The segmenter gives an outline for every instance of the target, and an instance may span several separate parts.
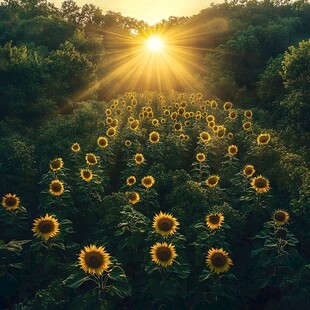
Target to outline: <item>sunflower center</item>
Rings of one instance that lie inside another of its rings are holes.
[[[257,188],[265,188],[267,186],[267,182],[266,180],[262,178],[258,178],[257,180],[256,178],[255,185]]]
[[[171,230],[172,226],[173,228],[173,223],[170,219],[166,218],[163,218],[159,220],[158,225],[159,229],[166,232]]]
[[[260,139],[261,144],[262,143],[266,143],[268,141],[268,137],[266,136],[261,136]]]
[[[79,148],[79,146],[77,145],[73,145],[73,149],[76,150],[80,149]]]
[[[85,178],[90,178],[91,176],[90,172],[88,171],[84,171],[83,174]]]
[[[88,162],[92,163],[96,163],[95,157],[92,155],[88,155],[87,160],[88,158]]]
[[[17,202],[16,198],[12,197],[7,198],[5,200],[5,204],[9,207],[15,206],[17,203]]]
[[[248,129],[251,125],[252,124],[248,122],[244,124],[244,128]]]
[[[61,166],[61,161],[59,160],[54,160],[51,164],[51,166],[55,169],[62,167]]]
[[[103,257],[100,253],[94,252],[89,252],[91,253],[87,253],[85,258],[87,266],[91,268],[96,269],[102,266],[104,259],[103,261]]]
[[[170,249],[166,247],[159,247],[156,252],[156,254],[159,260],[162,261],[166,262],[167,261],[172,258],[172,254]]]
[[[99,142],[100,146],[105,146],[107,143],[105,139],[100,139]]]
[[[158,140],[158,135],[154,134],[152,136],[151,134],[151,139],[154,143],[155,142]]]
[[[151,178],[148,178],[144,179],[144,184],[147,185],[151,185],[152,183],[152,182]]]
[[[226,262],[227,264],[227,260],[226,256],[221,253],[214,253],[211,258],[211,261],[214,266],[219,268],[225,266]]]
[[[283,212],[277,212],[274,217],[275,217],[276,220],[280,222],[283,222],[286,218],[285,213]]]
[[[230,151],[232,154],[236,153],[236,148],[235,147],[231,147],[230,150]]]
[[[40,232],[43,233],[49,233],[53,231],[54,227],[54,226],[53,222],[49,221],[41,221],[43,222],[39,223],[38,227]]]
[[[245,173],[248,175],[251,175],[253,173],[253,169],[250,167],[249,167],[245,169]]]
[[[55,192],[61,192],[62,188],[60,183],[53,183],[52,186],[52,190]]]
[[[220,221],[220,216],[216,214],[217,215],[210,215],[209,218],[209,222],[212,224],[218,224]]]
[[[213,185],[216,184],[217,180],[217,178],[216,177],[212,177],[208,180],[209,184]]]

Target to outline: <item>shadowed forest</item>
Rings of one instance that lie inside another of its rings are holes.
[[[65,0],[59,8],[44,0],[5,0],[0,3],[0,187],[1,206],[0,211],[0,309],[230,309],[234,310],[310,308],[310,169],[310,2],[306,0],[260,1],[239,0],[211,5],[192,17],[171,17],[154,25],[111,11],[105,12],[90,3],[80,7],[72,0]],[[144,48],[148,38],[155,35],[164,39],[166,50],[156,53]]]

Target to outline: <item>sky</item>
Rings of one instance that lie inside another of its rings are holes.
[[[80,7],[87,3],[88,4],[93,4],[101,8],[104,13],[110,10],[116,12],[120,12],[123,16],[127,16],[146,21],[148,24],[152,25],[159,22],[163,19],[167,19],[171,16],[191,16],[199,13],[203,9],[209,7],[211,3],[221,3],[225,0],[74,0]],[[53,2],[57,7],[61,7],[62,0],[49,0],[49,2]]]

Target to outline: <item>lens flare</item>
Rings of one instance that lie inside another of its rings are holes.
[[[162,51],[164,46],[163,41],[160,37],[156,36],[151,36],[151,37],[147,39],[147,47],[149,51],[154,52],[158,52]]]

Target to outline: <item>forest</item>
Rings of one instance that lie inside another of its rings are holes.
[[[310,308],[310,121],[310,0],[234,0],[211,5],[191,17],[170,17],[154,25],[111,11],[104,12],[93,4],[78,5],[72,0],[64,0],[60,8],[44,0],[5,0],[0,3],[0,221],[0,309],[190,309],[241,310]],[[143,43],[152,35],[162,36],[167,42],[167,54],[149,53]]]

